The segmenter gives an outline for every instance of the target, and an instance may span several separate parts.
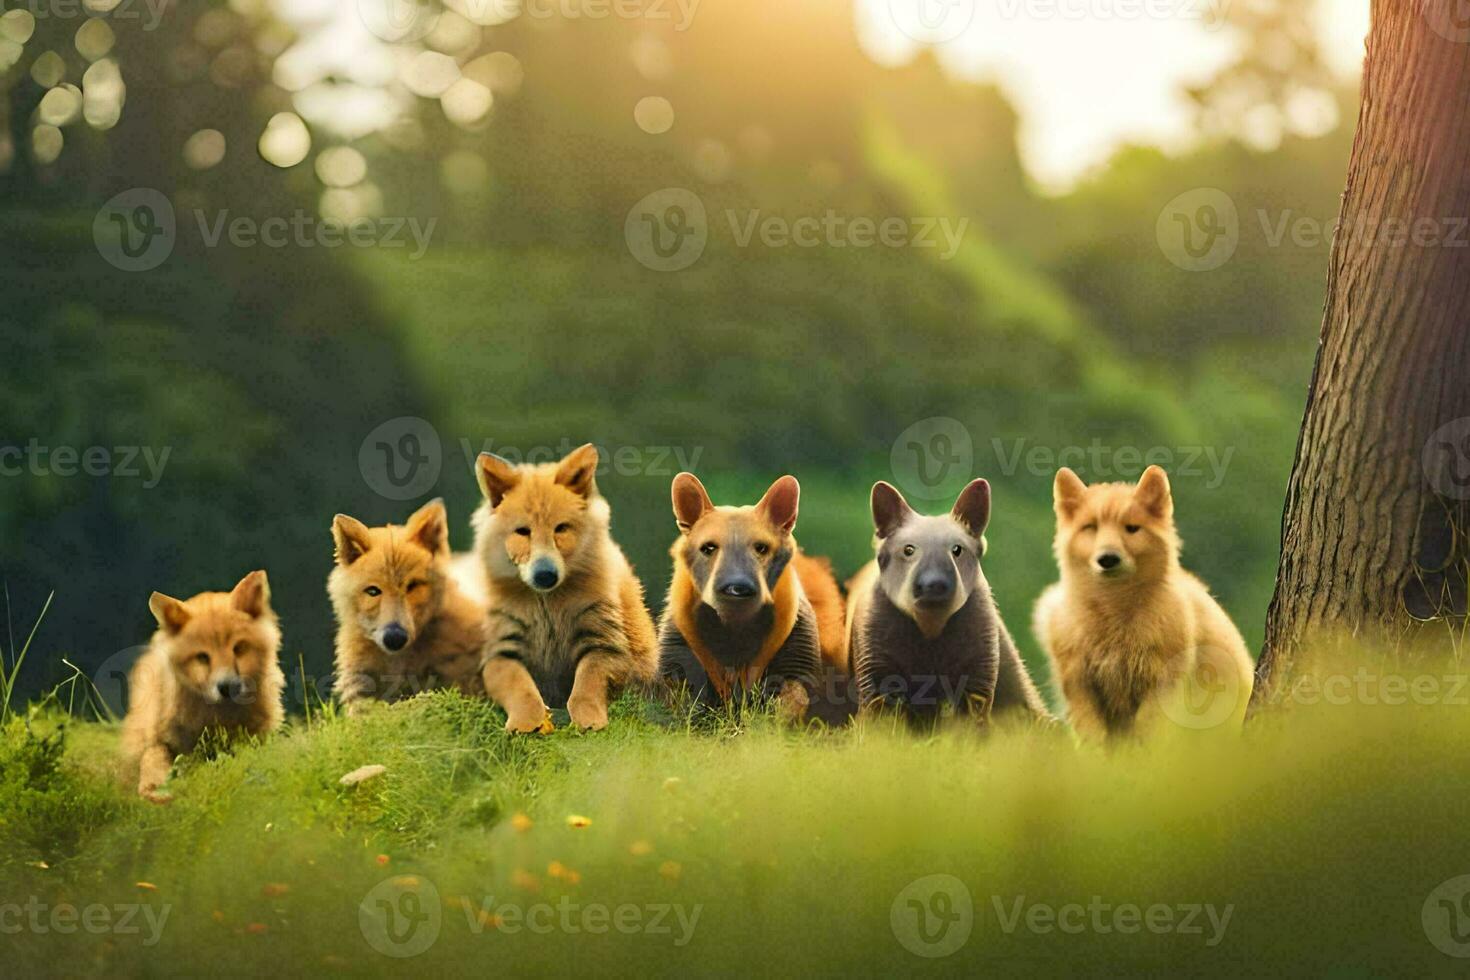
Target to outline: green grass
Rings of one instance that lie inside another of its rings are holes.
[[[1448,972],[1464,965],[1434,948],[1420,919],[1427,897],[1443,881],[1470,872],[1470,842],[1463,828],[1470,714],[1444,680],[1428,705],[1297,705],[1260,716],[1240,739],[1186,732],[1146,748],[1078,748],[1064,730],[974,733],[954,727],[924,739],[874,723],[842,731],[787,732],[766,715],[692,723],[667,709],[625,696],[605,733],[509,738],[491,704],[438,693],[350,720],[315,716],[262,743],[180,763],[168,807],[139,802],[119,779],[114,726],[81,723],[60,734],[38,715],[9,723],[0,746],[0,901],[148,908],[131,919],[138,933],[31,931],[6,937],[9,975],[381,974],[406,968],[425,975],[711,974],[1110,973]],[[923,877],[954,875],[973,898],[973,932],[953,956],[921,960],[895,937],[913,934],[911,898],[944,912]],[[1216,924],[1199,912],[1200,933],[1098,931],[1088,903],[1214,907]],[[429,917],[400,935],[438,938],[412,960],[383,955],[383,933],[358,917],[363,901]],[[1025,917],[1074,903],[1085,929],[1073,934]],[[366,763],[387,766],[384,776],[347,788],[338,777]]]

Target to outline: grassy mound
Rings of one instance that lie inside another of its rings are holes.
[[[10,723],[0,746],[0,825],[9,844],[0,871],[15,974],[384,973],[405,967],[432,975],[738,972],[889,974],[928,966],[942,973],[1135,970],[1230,974],[1330,969],[1446,971],[1459,963],[1441,951],[1465,929],[1456,877],[1470,871],[1470,845],[1461,829],[1470,721],[1456,675],[1434,671],[1432,692],[1400,694],[1378,675],[1331,692],[1295,693],[1236,738],[1189,730],[1148,747],[1078,748],[1064,731],[946,731],[923,739],[873,723],[842,731],[789,732],[764,715],[691,722],[628,696],[618,703],[608,732],[510,738],[491,704],[438,693],[354,719],[313,719],[263,743],[181,762],[168,807],[138,802],[118,777],[114,728],[73,726],[64,756],[32,726]],[[345,787],[339,777],[366,764],[386,766],[382,775]]]

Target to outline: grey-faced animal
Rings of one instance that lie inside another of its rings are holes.
[[[849,625],[851,657],[864,707],[869,710],[884,707],[899,709],[913,724],[933,724],[948,708],[987,721],[993,712],[1018,712],[1046,721],[1050,717],[999,614],[981,566],[991,508],[991,490],[987,481],[977,478],[962,490],[949,514],[926,517],[915,512],[896,488],[881,480],[872,488],[871,505],[876,534],[876,557],[849,582]]]

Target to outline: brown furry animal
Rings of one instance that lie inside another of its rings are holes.
[[[1199,579],[1179,567],[1180,542],[1173,520],[1173,503],[1167,476],[1158,466],[1149,466],[1136,486],[1116,482],[1088,487],[1070,469],[1062,468],[1055,477],[1054,501],[1057,518],[1055,550],[1062,577],[1037,600],[1034,621],[1035,635],[1048,653],[1075,731],[1092,738],[1153,733],[1168,720],[1183,728],[1238,727],[1243,719],[1252,689],[1252,663],[1239,631]]]
[[[123,747],[130,764],[138,766],[138,792],[145,797],[162,803],[168,796],[159,792],[177,756],[191,752],[207,728],[258,735],[275,730],[284,718],[281,699],[285,681],[278,662],[281,634],[277,618],[270,605],[266,572],[254,571],[244,577],[231,592],[204,592],[184,602],[155,591],[148,601],[159,627],[130,675],[128,712],[123,725]]]
[[[666,677],[685,681],[703,703],[722,703],[745,691],[760,690],[777,696],[782,714],[795,721],[805,717],[825,666],[829,677],[846,673],[847,653],[843,601],[828,561],[803,555],[792,536],[797,517],[800,487],[793,476],[781,476],[754,507],[715,506],[694,474],[680,473],[672,484],[673,507],[680,536],[673,546],[674,574],[660,627],[661,670]]]
[[[485,690],[508,714],[507,730],[519,732],[552,730],[548,705],[565,706],[577,728],[604,729],[610,695],[626,685],[650,683],[657,669],[653,623],[644,603],[642,586],[610,534],[610,508],[595,486],[598,451],[589,443],[555,463],[516,466],[492,454],[482,452],[477,461],[477,475],[485,500],[473,519],[477,530],[475,549],[484,566],[487,585],[488,633],[480,668]]]
[[[446,511],[443,501],[435,499],[415,512],[402,527],[395,525],[372,528],[339,513],[332,522],[336,564],[326,584],[338,623],[336,638],[336,685],[340,700],[351,714],[376,701],[393,701],[435,688],[453,687],[473,696],[484,693],[479,676],[479,660],[484,641],[484,607],[462,591],[452,573]]]

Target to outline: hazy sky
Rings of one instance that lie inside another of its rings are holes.
[[[1208,29],[1210,11],[1220,4],[1245,0],[857,0],[859,37],[869,54],[882,63],[903,63],[923,45],[933,46],[948,68],[965,77],[998,80],[1022,114],[1022,156],[1033,177],[1050,190],[1062,190],[1102,161],[1122,142],[1145,142],[1181,150],[1188,134],[1189,106],[1180,92],[1185,83],[1205,79],[1231,58],[1236,41],[1228,32]],[[1318,25],[1330,63],[1347,78],[1360,74],[1370,0],[1322,0]]]

